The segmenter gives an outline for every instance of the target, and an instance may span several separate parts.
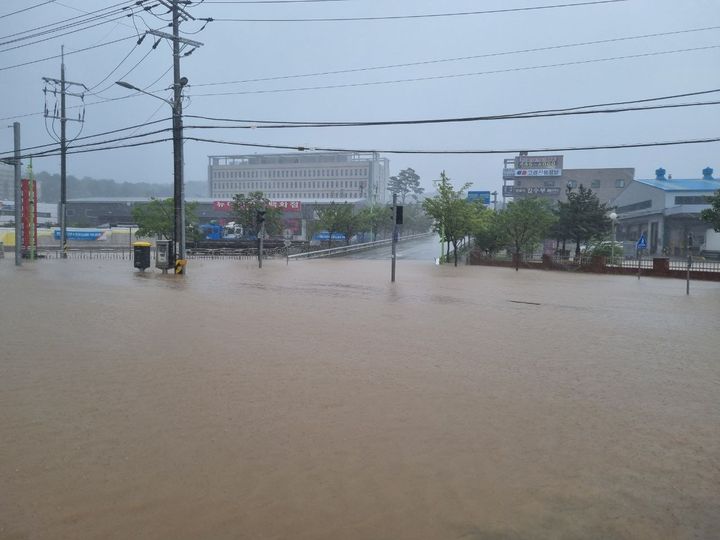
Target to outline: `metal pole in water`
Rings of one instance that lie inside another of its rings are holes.
[[[20,130],[20,122],[13,122],[14,138],[14,193],[15,205],[14,209],[15,215],[15,266],[21,266],[22,262],[21,244],[22,230],[22,221],[21,180],[21,153]]]
[[[396,246],[398,233],[397,222],[397,193],[393,193],[393,205],[392,209],[393,223],[392,243],[391,268],[391,282],[395,282],[396,264]]]

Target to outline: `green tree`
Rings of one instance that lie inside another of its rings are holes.
[[[426,214],[421,204],[414,203],[416,204],[408,204],[404,206],[403,224],[402,226],[404,231],[411,234],[415,234],[427,232],[431,229],[433,222],[432,218]]]
[[[158,236],[168,240],[172,239],[174,231],[174,198],[160,199],[153,198],[149,203],[134,206],[132,210],[133,219],[138,226],[137,237],[149,237]],[[196,227],[197,223],[196,211],[197,203],[185,203],[186,236],[192,238],[192,230]]]
[[[377,240],[378,234],[384,234],[392,223],[392,209],[384,205],[374,204],[362,208],[359,213],[359,229],[370,232],[373,241]]]
[[[337,203],[333,202],[317,211],[320,226],[329,233],[329,244],[331,244],[334,233],[346,233],[346,241],[349,245],[350,238],[349,234],[353,233],[356,229],[357,220],[353,214],[353,208],[351,204],[347,203]]]
[[[599,199],[595,193],[590,189],[580,185],[577,191],[567,188],[567,202],[558,202],[559,216],[562,221],[562,228],[576,243],[576,255],[580,255],[580,246],[593,240],[605,238],[611,229],[611,221],[608,216],[609,209],[605,203],[600,203]]]
[[[398,194],[403,205],[405,204],[406,196],[411,192],[417,201],[417,195],[423,194],[424,190],[420,185],[420,176],[411,168],[406,168],[408,169],[401,170],[397,176],[390,177],[388,184],[388,190],[392,193]]]
[[[453,245],[454,253],[454,265],[457,266],[458,255],[457,250],[460,240],[473,232],[476,227],[480,214],[478,206],[465,200],[465,192],[471,184],[465,184],[458,190],[454,189],[449,179],[443,170],[440,179],[436,183],[438,195],[424,200],[422,206],[428,216],[433,219],[433,229],[441,235],[445,241]]]
[[[710,224],[716,232],[720,232],[720,189],[713,196],[707,197],[708,202],[711,206],[711,208],[702,210],[700,216],[702,221],[704,221]]]
[[[236,194],[233,198],[232,205],[235,221],[243,227],[244,234],[247,235],[251,231],[259,232],[257,221],[257,211],[262,210],[266,211],[265,218],[265,230],[268,235],[277,235],[282,234],[283,230],[282,212],[279,208],[271,207],[269,199],[264,196],[263,192],[255,191],[248,194]]]
[[[528,198],[510,202],[505,209],[498,216],[499,225],[504,232],[508,242],[513,247],[515,256],[515,269],[518,270],[521,252],[532,249],[542,240],[549,231],[556,219],[547,201],[535,198]]]
[[[507,239],[506,232],[501,223],[500,214],[487,210],[486,218],[479,223],[474,232],[475,246],[489,256],[493,255],[503,248],[507,243]]]

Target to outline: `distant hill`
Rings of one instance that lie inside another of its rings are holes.
[[[111,180],[86,177],[81,179],[68,175],[68,183],[67,187],[68,199],[94,197],[171,197],[173,190],[172,184],[166,184],[142,182],[135,183],[129,182],[118,182]],[[40,202],[57,203],[60,197],[60,175],[41,172],[34,175],[40,186]],[[208,197],[207,182],[185,182],[185,193],[187,198]]]

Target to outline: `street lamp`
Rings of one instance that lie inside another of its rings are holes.
[[[611,264],[615,265],[614,258],[614,252],[616,240],[616,222],[618,217],[617,213],[613,211],[609,216],[612,222],[612,236],[613,236],[611,248]]]
[[[178,84],[174,84],[174,98],[169,100],[146,91],[124,81],[116,81],[116,84],[124,88],[145,94],[167,103],[172,108],[173,131],[174,177],[174,228],[173,241],[175,258],[183,263],[177,267],[177,273],[184,273],[185,253],[186,244],[185,237],[185,214],[184,185],[183,134],[181,90],[189,82],[186,77],[177,78]]]

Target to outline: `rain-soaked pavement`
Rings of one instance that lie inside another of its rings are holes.
[[[0,538],[7,539],[401,539],[692,539],[720,537],[720,284],[695,282],[689,298],[680,280],[589,275],[479,267],[454,267],[407,261],[398,265],[398,283],[390,286],[388,261],[269,261],[261,272],[250,262],[194,261],[186,278],[135,274],[121,261],[46,261],[15,270],[7,258],[0,265]]]

